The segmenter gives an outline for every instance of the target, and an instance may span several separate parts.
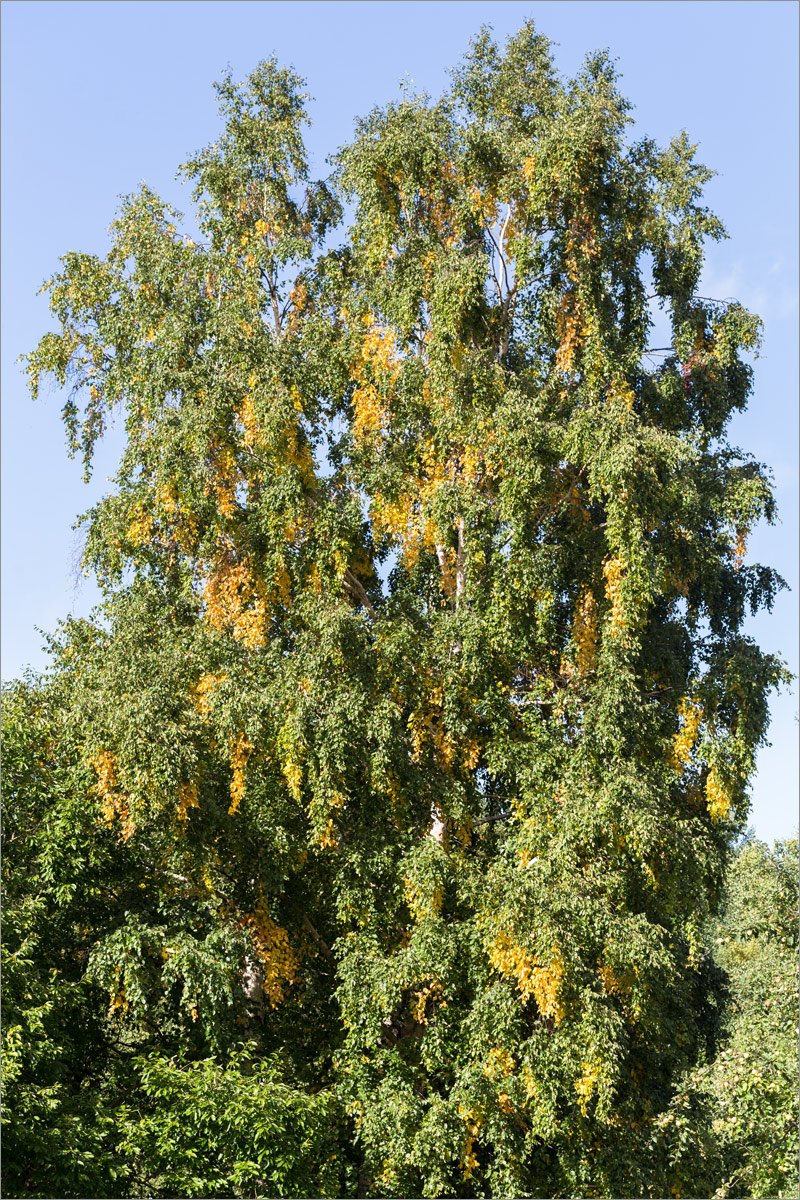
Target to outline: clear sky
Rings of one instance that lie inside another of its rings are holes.
[[[735,297],[762,316],[767,327],[763,355],[755,364],[756,389],[748,411],[735,420],[732,439],[773,468],[782,524],[754,531],[748,558],[776,566],[793,590],[781,595],[772,613],[749,621],[747,631],[798,671],[798,357],[798,6],[791,0],[614,0],[539,2],[491,0],[275,0],[178,0],[7,0],[2,5],[2,531],[2,678],[47,664],[38,628],[50,631],[68,611],[86,616],[98,597],[91,582],[77,580],[74,520],[103,493],[121,447],[113,432],[98,457],[94,481],[84,486],[80,466],[66,455],[57,393],[31,404],[16,360],[51,326],[45,299],[36,293],[67,250],[103,253],[119,197],[145,182],[184,211],[190,211],[189,193],[174,178],[177,165],[216,136],[218,121],[212,84],[229,66],[238,79],[272,53],[308,78],[313,125],[308,137],[313,169],[326,175],[325,157],[350,138],[354,118],[395,97],[401,78],[436,96],[480,25],[490,23],[501,41],[529,17],[554,43],[558,68],[571,76],[589,51],[607,46],[618,61],[623,90],[634,104],[635,132],[664,142],[684,127],[700,146],[700,159],[719,172],[706,191],[708,205],[725,221],[731,240],[710,247],[702,292],[718,298]],[[753,788],[752,826],[763,839],[789,835],[798,824],[797,683],[772,704],[771,748],[762,751]]]

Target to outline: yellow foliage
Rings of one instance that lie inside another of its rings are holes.
[[[454,773],[458,771],[473,772],[480,760],[481,744],[475,737],[454,736],[444,725],[444,693],[440,683],[434,682],[430,672],[425,672],[423,678],[426,690],[417,707],[413,709],[407,723],[413,750],[413,761],[419,762],[426,742],[432,745],[439,763]],[[462,693],[462,698],[474,714],[473,701],[469,695]]]
[[[415,565],[421,551],[434,551],[435,535],[421,510],[419,491],[416,496],[411,490],[403,490],[393,501],[376,494],[371,507],[370,516],[376,536],[380,538],[387,533],[399,543],[401,559],[409,569]]]
[[[584,207],[580,214],[570,221],[568,231],[568,241],[566,259],[569,273],[574,280],[577,276],[577,253],[588,259],[599,257],[599,250],[590,212]]]
[[[206,675],[202,676],[195,687],[195,703],[198,711],[204,722],[208,720],[213,702],[213,694],[227,679],[227,673],[215,675]]]
[[[556,366],[559,371],[567,373],[572,369],[575,355],[583,344],[585,331],[583,302],[572,291],[568,291],[562,296],[556,316],[559,339],[559,344],[556,356]]]
[[[619,556],[609,556],[603,564],[603,572],[605,583],[606,596],[611,605],[611,633],[615,634],[625,629],[626,622],[621,591],[621,583],[628,565]]]
[[[130,816],[127,797],[120,791],[117,778],[118,767],[116,755],[108,750],[100,750],[91,756],[89,761],[97,776],[97,781],[93,788],[101,800],[103,817],[110,828],[117,817],[121,821],[122,840],[127,842],[133,831],[133,824]]]
[[[420,1024],[428,1025],[427,1008],[428,999],[432,999],[434,1003],[440,1002],[443,1008],[447,1006],[442,998],[442,988],[440,983],[432,974],[426,974],[420,982],[421,986],[417,991],[413,992],[410,1002],[411,1017]]]
[[[129,1010],[129,1004],[124,987],[120,990],[112,995],[108,1011],[108,1018],[112,1019],[118,1012],[121,1017]]]
[[[611,398],[622,403],[627,410],[632,413],[636,397],[632,387],[624,380],[622,381],[615,381],[611,386],[609,390]]]
[[[462,1159],[463,1180],[468,1180],[478,1165],[478,1161],[474,1151],[474,1147],[478,1139],[481,1128],[484,1122],[483,1116],[476,1110],[459,1105],[458,1112],[466,1126],[468,1135]]]
[[[388,536],[398,544],[403,562],[411,569],[422,551],[433,552],[437,545],[447,541],[449,531],[437,531],[432,515],[435,497],[443,484],[454,481],[471,482],[484,467],[485,451],[494,434],[487,429],[481,445],[459,447],[451,453],[441,454],[430,436],[421,448],[417,468],[400,491],[389,495],[377,492],[373,497],[369,516],[377,539]],[[389,426],[389,405],[394,385],[402,365],[393,330],[384,327],[367,317],[367,332],[352,371],[357,386],[354,392],[354,436],[361,445],[370,443]],[[434,398],[427,380],[423,387],[423,396],[428,403],[445,407],[450,403],[449,396]],[[454,557],[451,552],[451,570],[444,573],[443,585],[446,591],[454,591]]]
[[[313,456],[308,443],[304,440],[299,440],[301,431],[295,420],[285,424],[284,435],[286,439],[286,461],[296,468],[302,482],[306,486],[313,486],[315,480]],[[296,394],[294,400],[294,407],[297,412],[298,404],[302,409],[302,402]]]
[[[505,1048],[497,1046],[492,1049],[489,1054],[483,1070],[485,1075],[492,1080],[504,1079],[513,1074],[516,1067],[515,1061]]]
[[[262,895],[253,913],[246,916],[245,920],[252,934],[256,953],[264,973],[263,989],[272,1008],[276,1008],[284,999],[288,990],[295,981],[300,963],[300,956],[291,943],[287,931],[272,920],[265,900]]]
[[[541,1013],[558,1023],[565,1017],[565,1008],[559,994],[564,974],[564,963],[558,947],[553,946],[549,964],[543,966],[533,954],[519,946],[506,931],[501,931],[489,948],[489,958],[495,968],[504,976],[514,978],[525,1002],[533,995]]]
[[[490,227],[498,221],[499,209],[497,195],[490,189],[482,190],[476,186],[472,186],[468,190],[470,209],[475,216],[483,222],[484,226]]]
[[[329,818],[323,830],[316,838],[317,845],[322,849],[333,849],[337,847],[339,843],[333,818]]]
[[[214,495],[219,512],[223,517],[230,518],[234,513],[236,505],[236,490],[243,477],[231,447],[221,445],[215,441],[211,448],[208,478],[204,488],[207,495]]]
[[[573,638],[577,652],[577,669],[580,676],[587,676],[596,666],[598,634],[597,623],[597,606],[593,592],[588,588],[584,588],[581,592],[576,609],[573,624]]]
[[[239,733],[235,740],[231,739],[230,752],[230,762],[232,773],[230,788],[231,803],[229,809],[229,814],[234,814],[238,809],[245,792],[245,770],[249,756],[252,751],[252,747],[245,737],[243,733]]]
[[[556,368],[566,374],[572,369],[576,353],[584,344],[594,328],[594,322],[587,313],[584,302],[575,287],[579,278],[580,270],[578,256],[590,260],[599,256],[599,249],[593,227],[590,213],[585,208],[580,214],[572,219],[569,224],[565,263],[570,285],[561,298],[556,316],[559,339],[559,345],[556,356]],[[523,170],[524,175],[527,165],[533,160],[526,160]],[[529,173],[532,179],[533,170],[532,166]]]
[[[735,532],[735,540],[733,553],[734,563],[734,567],[738,571],[742,566],[746,552],[746,543],[750,528],[746,525],[741,526],[737,526]]]
[[[381,1173],[378,1177],[377,1181],[381,1188],[387,1193],[392,1194],[397,1191],[398,1174],[396,1165],[388,1159],[384,1159],[381,1164],[382,1168]]]
[[[128,540],[135,546],[142,546],[148,541],[153,531],[154,521],[152,514],[141,505],[135,508],[127,530]]]
[[[306,286],[301,280],[292,288],[289,298],[290,311],[289,322],[290,327],[295,325],[308,303],[308,294]]]
[[[155,502],[169,522],[169,529],[180,547],[185,551],[191,550],[197,540],[197,524],[192,512],[177,499],[173,487],[163,487],[156,493]],[[132,511],[127,530],[127,538],[135,546],[144,546],[153,536],[157,525],[152,509],[140,503]],[[160,539],[162,544],[169,544],[166,534],[162,534]]]
[[[382,428],[386,420],[387,412],[385,391],[390,391],[399,373],[402,362],[397,352],[395,335],[392,329],[381,325],[371,317],[366,317],[367,332],[362,342],[359,355],[353,367],[353,376],[357,384],[353,397],[354,412],[353,435],[360,444],[369,439]]]
[[[179,793],[178,817],[182,824],[185,824],[188,819],[188,812],[190,808],[199,807],[197,784],[193,783],[185,783],[180,786]]]
[[[174,487],[165,486],[161,488],[158,494],[158,499],[162,509],[171,521],[171,527],[179,544],[184,551],[188,551],[195,545],[197,538],[197,525],[196,520],[189,508],[179,501],[175,493]]]
[[[587,1104],[595,1088],[599,1072],[599,1065],[585,1062],[580,1065],[582,1073],[576,1081],[575,1085],[579,1098],[579,1104],[583,1115],[587,1116]]]
[[[119,981],[121,973],[121,968],[117,965],[114,969],[115,977],[115,990],[111,994],[111,998],[108,1013],[109,1020],[118,1014],[121,1018],[126,1014],[129,1008],[129,1003],[124,986],[120,985]]]
[[[419,922],[440,913],[444,896],[443,890],[440,886],[436,886],[431,889],[414,881],[410,877],[405,877],[404,882],[406,902],[415,920]]]
[[[207,577],[204,590],[207,620],[218,629],[230,628],[235,638],[241,641],[251,650],[257,649],[264,644],[265,631],[266,603],[263,593],[263,587],[254,579],[246,562],[235,562],[231,554],[222,552],[218,557],[214,568]]]
[[[263,440],[261,430],[255,412],[255,399],[251,392],[243,397],[238,414],[243,430],[244,443],[251,448],[255,448],[261,446]],[[257,385],[254,377],[250,382],[251,389]]]
[[[521,1073],[522,1082],[523,1082],[528,1100],[537,1100],[540,1093],[540,1086],[535,1078],[529,1065],[525,1064]]]
[[[687,577],[674,568],[667,567],[665,571],[665,584],[668,589],[673,589],[682,596],[688,597],[689,585],[693,577],[691,574]]]
[[[303,777],[302,766],[291,758],[283,763],[282,768],[283,773],[288,783],[290,792],[294,799],[300,800]]]
[[[732,802],[731,798],[720,781],[712,765],[707,778],[705,787],[708,812],[714,821],[725,819],[729,814]]]
[[[479,743],[475,740],[471,739],[467,739],[462,747],[464,768],[469,771],[474,770],[480,758],[481,748]]]
[[[699,728],[703,718],[703,709],[699,702],[687,696],[682,698],[677,712],[682,725],[674,738],[670,765],[681,775],[689,760],[698,738]]]
[[[116,756],[108,751],[99,751],[89,759],[98,776],[96,788],[101,796],[106,796],[116,789]]]
[[[629,972],[622,976],[618,975],[607,963],[601,962],[597,972],[602,982],[604,991],[610,995],[615,995],[624,1000],[628,997],[632,985],[632,981]]]

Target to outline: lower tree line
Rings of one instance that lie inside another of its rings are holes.
[[[260,930],[230,920],[201,878],[192,878],[178,842],[168,869],[163,849],[140,837],[122,838],[96,815],[95,781],[82,764],[76,731],[57,683],[31,678],[8,685],[4,691],[3,886],[3,1191],[8,1197],[343,1196],[401,1194],[366,1168],[339,998],[347,983],[331,988],[338,947],[318,955],[316,972],[305,972],[302,988],[293,981],[292,948],[265,912]],[[706,924],[697,963],[696,1015],[703,1044],[640,1136],[622,1142],[627,1177],[640,1180],[637,1196],[782,1197],[797,1194],[797,839],[767,845],[748,837],[734,850],[719,914]],[[479,1166],[481,1125],[478,1112],[440,1132],[430,1156],[459,1161],[461,1182],[457,1190],[424,1190],[425,1195],[496,1196]],[[416,1019],[383,1024],[398,1057],[411,1054],[418,1036],[438,1036],[416,999]],[[504,1081],[499,1104],[512,1104],[515,1063],[497,1049],[486,1075]],[[280,963],[252,978],[253,940],[260,937]],[[544,1173],[528,1195],[600,1195],[600,1191],[553,1190],[553,1176]],[[575,1155],[592,1160],[591,1124]],[[405,1097],[400,1087],[385,1102],[402,1109]]]

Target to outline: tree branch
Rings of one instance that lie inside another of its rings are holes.
[[[456,607],[465,589],[465,540],[464,521],[463,516],[459,515],[457,523],[457,531],[458,537],[456,555],[455,578],[455,585]]]
[[[266,280],[271,300],[275,327],[278,336],[280,337],[282,333],[282,325],[277,291],[272,272],[269,268],[261,268],[261,274]]]
[[[303,911],[288,897],[286,897],[290,906],[299,918],[303,926],[315,941],[324,957],[335,966],[336,960],[327,944],[314,927],[309,919]]]
[[[377,620],[377,614],[368,597],[361,583],[348,566],[345,570],[343,582],[345,587],[360,601],[373,620]]]

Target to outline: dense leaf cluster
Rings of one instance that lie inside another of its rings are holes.
[[[681,1120],[689,1074],[716,1052],[718,985],[703,939],[747,805],[747,784],[782,667],[740,632],[745,611],[769,605],[781,579],[744,561],[747,531],[774,511],[767,470],[726,441],[727,420],[747,402],[760,322],[737,304],[697,296],[704,240],[724,233],[699,200],[708,174],[684,134],[665,148],[627,140],[628,110],[607,57],[595,54],[571,83],[556,75],[546,41],[527,24],[502,52],[483,32],[440,101],[409,94],[360,122],[325,183],[307,178],[302,82],[272,61],[219,88],[224,132],[181,169],[195,187],[201,243],[179,233],[179,216],[146,188],[124,201],[106,258],[71,253],[47,286],[57,324],[26,360],[34,395],[45,376],[71,388],[64,414],[71,448],[87,464],[112,415],[125,422],[126,446],[111,492],[84,518],[85,562],[105,591],[96,619],[63,624],[48,681],[17,684],[9,693],[7,993],[10,1187],[22,1195],[662,1196],[695,1194],[692,1173],[663,1122]],[[734,1162],[710,1123],[709,1180]],[[671,331],[668,349],[649,345],[656,300]],[[758,1187],[778,1165],[731,1166]],[[335,246],[343,211],[353,223]]]

